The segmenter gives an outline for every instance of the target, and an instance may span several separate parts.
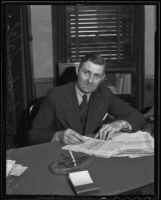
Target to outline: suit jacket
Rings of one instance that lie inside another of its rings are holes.
[[[75,87],[75,82],[72,82],[65,85],[57,87],[48,91],[47,96],[42,104],[38,113],[36,117],[33,122],[32,128],[29,133],[30,140],[32,144],[36,144],[41,143],[50,142],[53,136],[56,131],[64,130],[70,128],[81,134],[81,125],[79,111],[79,107]],[[115,119],[125,120],[130,123],[134,131],[136,131],[144,126],[145,120],[142,114],[138,111],[123,101],[111,92],[107,87],[100,85],[96,91],[91,95],[89,102],[89,106],[87,119],[85,131],[85,135],[96,133],[98,130],[105,122],[103,119],[106,113],[108,113],[115,117]]]

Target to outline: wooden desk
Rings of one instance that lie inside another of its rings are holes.
[[[9,176],[9,180],[10,182],[7,186],[7,194],[40,195],[74,195],[74,194],[67,180],[67,175],[53,175],[50,171],[48,167],[51,163],[51,162],[59,160],[61,153],[68,153],[68,151],[60,149],[62,145],[58,143],[44,143],[46,144],[36,145],[28,147],[11,150],[7,151],[7,159],[12,159],[17,161],[15,162],[29,167],[20,177]],[[97,184],[101,189],[100,193],[94,194],[97,195],[105,196],[110,195],[115,195],[127,192],[146,185],[154,183],[154,157],[150,156],[139,158],[135,158],[131,159],[127,157],[119,158],[104,158],[96,157],[92,156],[92,160],[91,165],[87,168],[94,178]]]

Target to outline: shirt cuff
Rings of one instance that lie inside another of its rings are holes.
[[[122,127],[122,129],[120,130],[127,131],[131,131],[132,130],[132,126],[126,121],[125,120],[121,120],[119,121]]]
[[[54,141],[59,142],[59,133],[57,131],[52,138],[51,141],[52,142],[56,142]]]

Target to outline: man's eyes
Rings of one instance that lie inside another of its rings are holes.
[[[100,74],[99,74],[94,74],[93,77],[97,79],[102,77],[101,76]],[[91,76],[91,72],[89,71],[83,71],[85,75],[90,76]]]
[[[90,75],[91,73],[88,71],[84,71],[85,76],[86,75]]]
[[[94,77],[97,78],[101,78],[101,75],[99,74],[95,74]]]

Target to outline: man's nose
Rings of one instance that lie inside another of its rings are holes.
[[[93,82],[93,76],[91,76],[88,78],[88,82],[91,83]]]

